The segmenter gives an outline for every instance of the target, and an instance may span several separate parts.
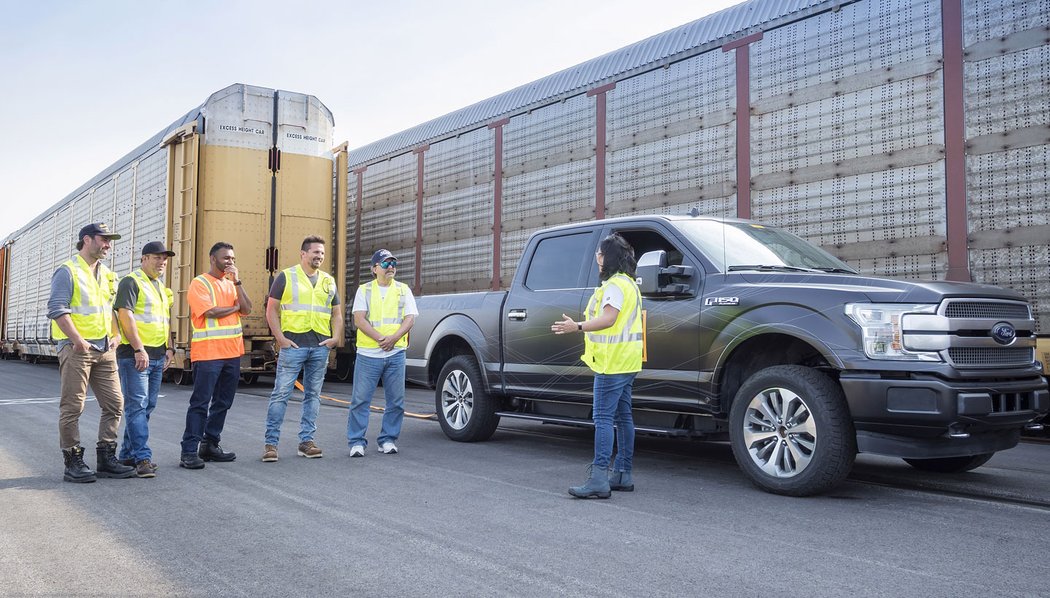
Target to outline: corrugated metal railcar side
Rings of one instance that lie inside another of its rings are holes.
[[[752,0],[350,152],[349,205],[360,209],[362,236],[354,240],[354,223],[348,226],[351,250],[362,244],[348,278],[367,277],[367,256],[374,247],[388,245],[402,256],[401,279],[428,293],[505,287],[527,235],[541,226],[617,215],[684,212],[749,217],[784,227],[838,255],[865,273],[901,278],[966,279],[1014,288],[1033,301],[1040,332],[1050,334],[1050,180],[1050,45],[1047,40],[1050,0],[867,0],[819,2]],[[478,256],[497,260],[489,273]],[[374,218],[372,209],[385,210],[393,219]]]

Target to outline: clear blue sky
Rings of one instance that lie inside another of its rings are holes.
[[[314,94],[333,112],[336,123],[335,140],[356,147],[738,3],[734,0],[530,0],[523,2],[470,0],[359,2],[245,0],[165,2],[145,0],[50,1],[0,0],[6,30],[0,38],[0,74],[4,82],[0,103],[6,129],[0,144],[0,241],[217,90],[236,82]]]

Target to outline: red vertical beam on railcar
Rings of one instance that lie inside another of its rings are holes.
[[[491,290],[499,290],[501,285],[501,241],[502,227],[501,223],[502,201],[503,155],[503,126],[510,122],[506,118],[489,124],[488,128],[494,130],[494,189],[493,222],[492,230],[493,234],[493,266]]]
[[[367,166],[352,170],[356,176],[355,244],[354,271],[354,292],[360,285],[361,241],[360,243],[361,233],[363,198],[363,173],[367,170]]]
[[[423,213],[424,183],[424,154],[431,147],[427,144],[412,151],[417,157],[416,223],[415,254],[414,295],[418,296],[422,295],[421,281],[422,259],[422,235]]]
[[[615,82],[598,87],[587,92],[586,96],[595,98],[596,104],[595,184],[595,219],[600,220],[605,218],[606,189],[607,127],[607,92],[615,88]]]
[[[763,38],[763,32],[757,32],[730,42],[722,46],[724,52],[735,50],[736,98],[736,131],[737,217],[750,219],[751,213],[750,123],[750,84],[749,45]]]
[[[942,29],[945,143],[946,217],[948,264],[946,280],[971,282],[968,257],[968,223],[966,186],[964,97],[963,17],[961,0],[942,0]]]

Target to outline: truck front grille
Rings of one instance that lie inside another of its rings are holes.
[[[1033,349],[1028,347],[1014,348],[968,347],[955,347],[947,349],[951,361],[957,366],[965,367],[986,366],[991,367],[1014,366],[1024,366],[1029,365],[1034,361]]]
[[[945,316],[949,318],[963,318],[967,319],[986,318],[1000,320],[1026,320],[1031,318],[1030,310],[1027,304],[985,301],[953,301],[948,303],[945,309]]]

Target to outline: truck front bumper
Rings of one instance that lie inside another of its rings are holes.
[[[920,458],[959,456],[1002,450],[1016,445],[1021,431],[1026,425],[1042,418],[1050,408],[1050,396],[1045,379],[1037,377],[1018,380],[973,382],[949,381],[930,376],[887,377],[871,372],[857,373],[843,372],[839,378],[857,430],[858,450],[892,456]]]

